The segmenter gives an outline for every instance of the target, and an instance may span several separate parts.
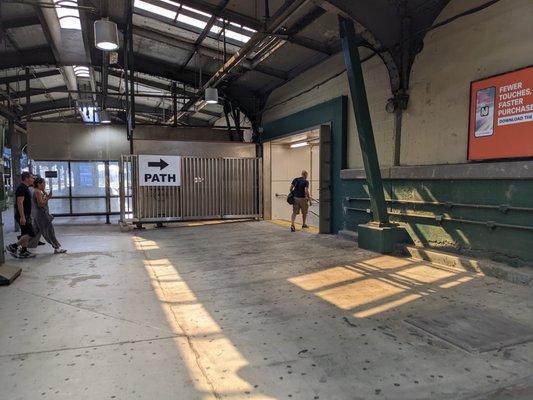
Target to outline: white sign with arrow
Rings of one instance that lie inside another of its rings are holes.
[[[143,155],[138,155],[139,186],[181,186],[181,156],[175,156]]]

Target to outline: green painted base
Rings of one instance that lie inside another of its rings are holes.
[[[377,224],[370,222],[371,223],[358,225],[358,245],[360,248],[385,254],[393,253],[396,249],[396,244],[411,243],[411,240],[406,230],[398,225],[394,225],[382,227]]]

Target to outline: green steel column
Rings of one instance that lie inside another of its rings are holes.
[[[390,224],[384,194],[381,175],[370,115],[364,80],[358,49],[358,46],[361,40],[356,34],[353,22],[342,17],[339,17],[339,30],[349,83],[350,90],[356,122],[361,150],[371,202],[371,206],[373,213],[373,220],[382,226]]]

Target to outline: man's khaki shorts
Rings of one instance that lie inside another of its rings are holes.
[[[299,214],[301,209],[302,214],[307,214],[308,212],[309,206],[308,199],[304,198],[295,197],[294,200],[293,209],[293,213],[295,214]]]

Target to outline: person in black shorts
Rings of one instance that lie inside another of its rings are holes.
[[[301,211],[302,215],[302,229],[308,228],[306,221],[310,203],[311,203],[311,198],[309,192],[309,183],[307,179],[308,175],[307,171],[303,170],[300,177],[294,179],[291,184],[290,191],[294,193],[294,200],[293,209],[291,217],[291,231],[295,233],[295,225],[294,225],[296,217]]]
[[[21,175],[21,183],[17,188],[15,192],[15,221],[19,224],[21,231],[21,236],[18,242],[6,246],[6,250],[15,257],[24,258],[34,257],[27,249],[29,241],[34,236],[34,232],[31,221],[31,194],[29,188],[34,182],[34,178],[32,174],[28,172],[23,172]]]

